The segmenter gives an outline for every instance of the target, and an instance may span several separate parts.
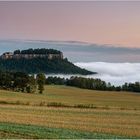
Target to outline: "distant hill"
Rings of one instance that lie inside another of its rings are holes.
[[[13,52],[7,52],[0,56],[0,68],[1,70],[16,71],[25,72],[30,74],[34,74],[42,72],[47,74],[52,73],[56,74],[60,73],[67,74],[83,74],[81,75],[95,74],[95,72],[91,72],[89,71],[76,66],[65,58],[64,60],[63,55],[63,53],[57,50],[51,49],[30,49],[26,50],[21,50],[23,51],[17,50]]]
[[[135,62],[139,63],[140,61],[140,48],[138,48],[132,47],[132,48],[125,46],[106,44],[98,44],[82,42],[72,41],[63,41],[37,40],[0,40],[0,53],[6,52],[10,50],[11,51],[13,51],[17,49],[22,49],[22,48],[26,49],[31,48],[52,48],[57,49],[62,51],[63,53],[68,59],[69,60],[74,63],[81,62],[102,62],[121,63],[128,62],[137,63]]]

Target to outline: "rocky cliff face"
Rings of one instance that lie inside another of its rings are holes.
[[[2,54],[0,58],[3,59],[19,59],[23,58],[27,59],[40,58],[48,58],[49,60],[56,59],[63,59],[63,53],[62,52],[59,54],[50,54],[52,53],[48,54],[15,54],[11,52],[7,52],[3,54],[3,56]]]

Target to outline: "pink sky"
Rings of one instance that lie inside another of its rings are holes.
[[[30,39],[53,40],[69,40],[89,42],[91,43],[120,45],[127,46],[140,47],[140,2],[0,2],[0,39]]]

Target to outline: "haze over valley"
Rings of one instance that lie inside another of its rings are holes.
[[[93,44],[75,41],[51,41],[31,40],[1,40],[0,43],[0,53],[2,54],[3,52],[17,50],[15,49],[20,49],[25,48],[23,49],[34,48],[51,48],[55,49],[60,50],[64,53],[64,57],[66,57],[72,62],[76,65],[82,68],[95,72],[99,73],[95,75],[84,76],[84,77],[99,78],[107,82],[110,82],[115,85],[121,85],[125,83],[126,82],[131,82],[140,81],[140,73],[139,75],[140,67],[140,62],[139,64],[140,56],[140,49],[138,48],[129,48],[117,46]],[[58,75],[60,74],[54,76],[68,77],[70,77],[73,75]]]

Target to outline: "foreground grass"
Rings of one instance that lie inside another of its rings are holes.
[[[82,109],[64,108],[38,107],[34,106],[10,105],[1,105],[0,108],[0,122],[4,122],[22,124],[27,124],[40,126],[44,126],[52,128],[61,128],[74,130],[90,132],[95,133],[101,133],[119,136],[130,137],[134,137],[140,138],[140,111],[127,110],[117,110],[87,109]]]
[[[51,128],[38,126],[32,125],[25,125],[9,123],[0,123],[0,138],[28,138],[33,139],[31,138],[39,139],[43,138],[50,139],[67,139],[65,138],[74,139],[80,138],[81,139],[85,138],[85,139],[106,138],[114,138],[112,139],[119,138],[127,138],[129,137],[118,136],[106,134],[97,133],[85,132],[72,130],[59,128]]]
[[[56,130],[61,130],[67,134],[67,138],[114,138],[118,136],[126,138],[140,138],[140,96],[139,94],[123,92],[105,92],[101,91],[85,90],[76,88],[61,86],[47,86],[43,95],[35,94],[37,95],[32,94],[18,93],[8,91],[0,90],[0,122],[7,122],[4,128],[11,126],[11,123],[21,124],[21,127],[26,130],[26,125],[29,124],[35,128],[40,128],[45,129],[47,134],[47,129]],[[0,133],[1,137],[3,135],[7,135],[12,137],[13,132],[10,128],[6,134],[5,133],[4,129]],[[56,133],[55,135],[52,130],[52,134],[50,138],[55,138],[59,137],[59,131],[55,131]],[[44,138],[45,133],[42,129],[43,136],[41,133],[34,132],[41,136],[38,138]],[[68,132],[70,131],[73,133],[80,133],[78,134],[69,136]],[[21,137],[18,132],[16,137]],[[76,105],[81,105],[76,108],[74,106]],[[55,108],[58,104],[60,108]],[[94,106],[90,109],[89,105]],[[52,105],[49,107],[45,105]],[[65,107],[60,105],[67,105]],[[55,107],[52,107],[54,104],[55,103]],[[51,137],[54,135],[55,137]]]

